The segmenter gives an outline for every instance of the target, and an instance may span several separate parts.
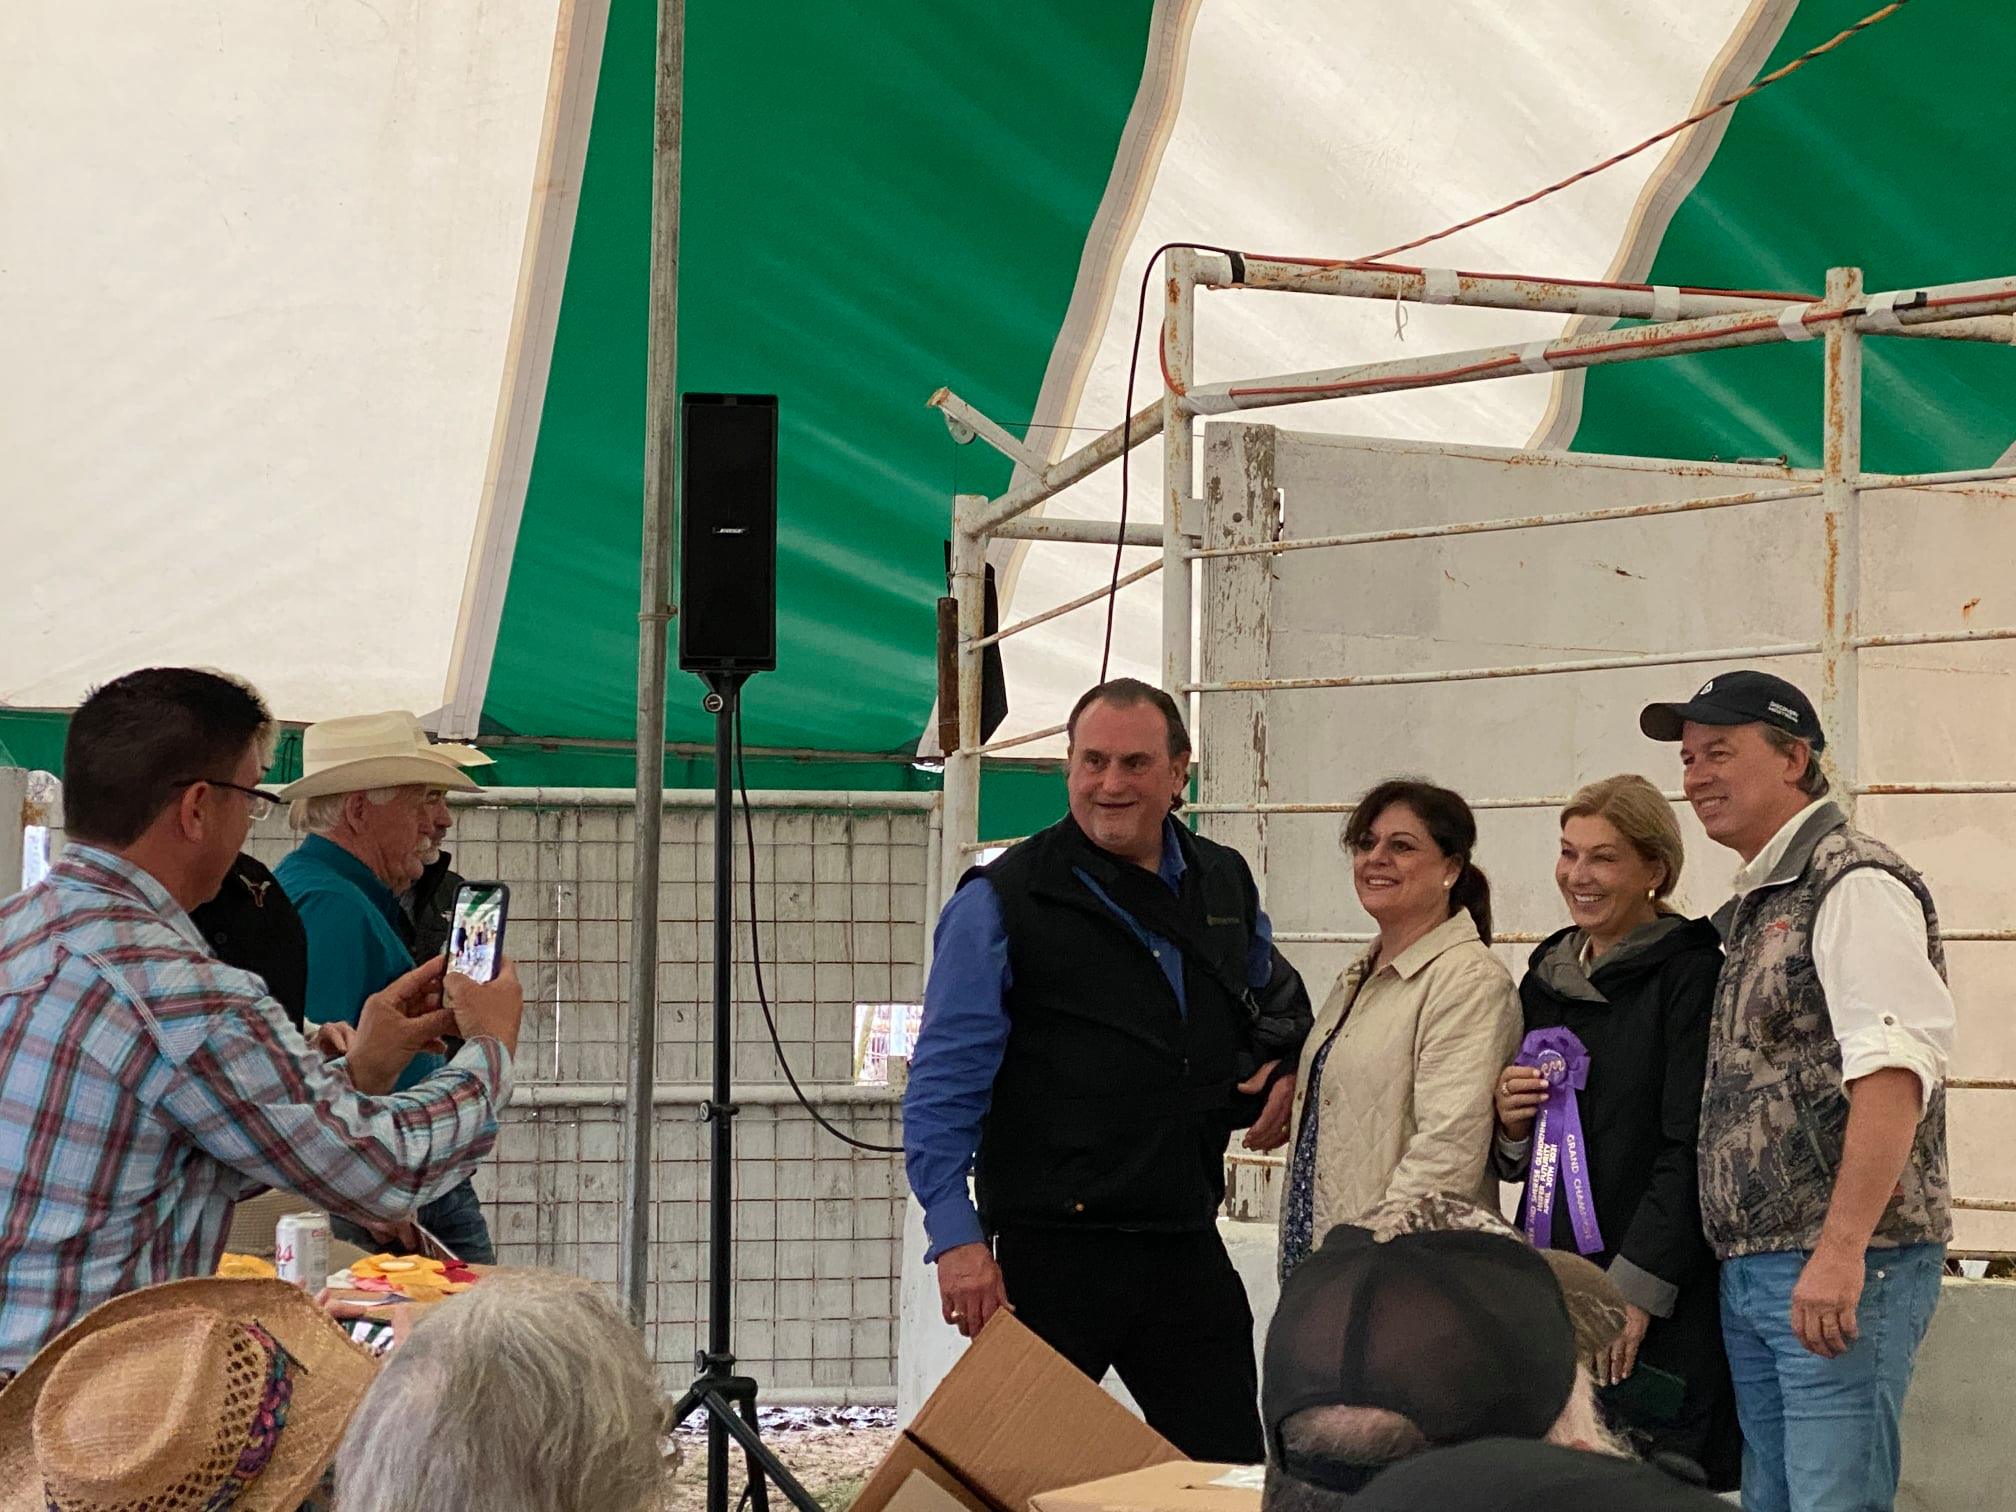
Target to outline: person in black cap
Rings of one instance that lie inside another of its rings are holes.
[[[1936,910],[1925,880],[1890,848],[1850,826],[1817,759],[1826,741],[1810,700],[1786,680],[1749,670],[1716,675],[1685,702],[1648,704],[1639,717],[1643,734],[1680,745],[1686,796],[1710,837],[1742,856],[1733,899],[1714,916],[1727,952],[1713,1011],[1698,1149],[1703,1230],[1720,1259],[1724,1333],[1746,1442],[1742,1495],[1748,1512],[1867,1512],[1892,1506],[1900,1473],[1899,1420],[1917,1349],[1936,1305],[1951,1226],[1943,1085],[1955,1027]]]
[[[1261,1396],[1269,1459],[1262,1512],[1330,1512],[1397,1462],[1434,1448],[1489,1437],[1575,1437],[1588,1449],[1619,1452],[1591,1417],[1564,1434],[1574,1401],[1590,1402],[1589,1377],[1578,1369],[1576,1332],[1554,1269],[1522,1240],[1483,1231],[1400,1232],[1381,1242],[1369,1229],[1337,1226],[1286,1282],[1267,1336]]]
[[[1493,1438],[1428,1452],[1382,1476],[1352,1502],[1351,1512],[1728,1512],[1726,1501],[1659,1467],[1525,1439]]]

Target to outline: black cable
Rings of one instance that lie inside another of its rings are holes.
[[[758,896],[756,879],[757,853],[746,773],[741,722],[741,705],[738,698],[735,708],[735,749],[736,779],[740,794],[749,862],[748,886],[750,905],[749,921],[754,975],[759,1002],[778,1064],[798,1102],[818,1125],[841,1142],[867,1152],[902,1156],[904,1147],[865,1142],[841,1130],[825,1117],[805,1095],[789,1063],[767,995],[762,966],[758,914]]]
[[[1106,621],[1098,683],[1107,682],[1130,495],[1129,479],[1132,447],[1125,445],[1125,431],[1134,413],[1135,377],[1145,320],[1146,293],[1157,262],[1169,251],[1183,249],[1215,253],[1231,260],[1234,285],[1243,285],[1245,277],[1245,255],[1233,249],[1193,243],[1167,243],[1155,249],[1144,268],[1137,299],[1137,320],[1130,349],[1124,414],[1122,419],[1123,443],[1120,459],[1120,506],[1115,555],[1107,599]],[[1168,519],[1164,530],[1174,529],[1176,522]],[[1185,480],[1186,495],[1190,480]]]

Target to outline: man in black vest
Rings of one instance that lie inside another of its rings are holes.
[[[1250,1307],[1216,1228],[1230,1132],[1247,1126],[1246,1147],[1269,1150],[1285,1143],[1296,1059],[1311,1016],[1300,980],[1275,951],[1249,868],[1235,851],[1193,835],[1171,817],[1187,784],[1191,744],[1174,700],[1146,683],[1122,678],[1088,691],[1069,720],[1069,816],[966,877],[943,912],[903,1111],[908,1176],[923,1208],[946,1319],[970,1337],[1004,1304],[1094,1380],[1115,1368],[1153,1426],[1192,1458],[1249,1463],[1263,1458]],[[966,1188],[969,1168],[976,1175],[978,1210]]]

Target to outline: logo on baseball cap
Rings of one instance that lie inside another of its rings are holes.
[[[1680,740],[1685,722],[1729,726],[1753,723],[1766,724],[1809,742],[1816,752],[1824,748],[1825,738],[1811,700],[1798,688],[1784,679],[1747,669],[1711,677],[1688,701],[1647,704],[1640,713],[1640,731],[1653,740],[1671,742]]]

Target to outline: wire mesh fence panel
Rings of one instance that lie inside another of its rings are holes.
[[[749,833],[737,819],[732,1068],[736,1097],[734,1351],[771,1397],[809,1394],[879,1400],[893,1394],[900,1236],[906,1194],[900,1157],[854,1150],[817,1126],[788,1089],[757,993],[757,961],[780,1045],[807,1096],[841,1131],[872,1144],[900,1144],[895,1093],[854,1083],[858,1008],[921,1002],[931,835],[929,808],[891,806],[899,795],[870,794],[818,808],[789,807],[760,794],[752,811],[755,905],[751,911]],[[621,1129],[627,1059],[635,821],[624,794],[488,794],[456,805],[448,847],[455,873],[511,887],[506,949],[518,963],[527,996],[511,1106],[502,1114],[497,1144],[474,1177],[502,1264],[552,1267],[617,1284],[624,1194]],[[680,803],[665,811],[658,909],[658,1016],[649,1344],[669,1385],[685,1380],[708,1327],[708,1132],[698,1115],[713,1070],[713,823],[710,809]],[[280,814],[257,825],[246,849],[272,866],[299,842]]]
[[[749,832],[737,823],[732,1069],[739,1102],[734,1202],[736,1354],[771,1393],[811,1390],[877,1397],[893,1387],[895,1287],[904,1188],[899,1157],[854,1150],[819,1128],[786,1088],[777,1043],[810,1098],[839,1129],[873,1144],[900,1143],[892,1095],[853,1085],[857,1004],[920,1001],[930,832],[926,809],[758,807],[752,814],[755,907],[751,910]],[[511,943],[528,986],[517,1099],[479,1181],[505,1263],[550,1265],[614,1284],[618,1276],[622,1189],[620,1085],[626,1076],[635,822],[630,810],[586,802],[526,802],[458,808],[454,868],[464,876],[500,879],[512,887]],[[658,909],[658,1014],[650,1344],[669,1381],[688,1373],[707,1324],[708,1130],[697,1116],[713,1064],[713,829],[710,811],[672,807],[664,816]],[[606,1100],[542,1106],[545,1096],[586,1097],[599,1088]]]

